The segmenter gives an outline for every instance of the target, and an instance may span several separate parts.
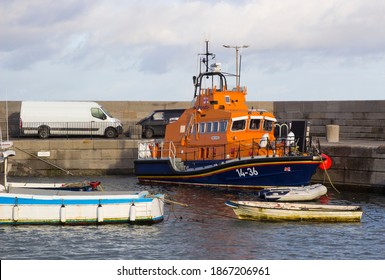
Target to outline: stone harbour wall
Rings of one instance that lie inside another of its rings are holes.
[[[133,162],[137,157],[137,140],[123,139],[70,139],[24,140],[13,140],[16,156],[9,158],[10,169],[9,176],[62,176],[67,174],[67,171],[74,175],[79,176],[121,175],[128,175],[133,174],[134,167]]]
[[[321,140],[322,151],[333,159],[333,166],[328,172],[333,183],[337,186],[345,186],[357,188],[370,187],[385,189],[385,99],[377,101],[336,101],[276,102],[248,102],[250,107],[273,111],[278,119],[286,121],[299,120],[307,120],[310,124],[310,134]],[[15,176],[60,176],[66,173],[41,160],[46,160],[72,173],[81,176],[119,174],[132,175],[134,170],[133,162],[137,157],[137,147],[140,136],[140,128],[136,127],[136,122],[154,110],[159,109],[187,108],[191,102],[155,102],[127,101],[99,101],[112,115],[122,120],[126,133],[117,139],[91,138],[55,138],[44,140],[36,138],[18,137],[17,131],[21,101],[11,101],[6,103],[0,101],[0,121],[3,140],[7,133],[6,116],[8,111],[8,130],[14,131],[11,135],[17,155],[9,160],[12,167],[10,175]],[[326,126],[331,124],[339,126],[339,141],[335,143],[326,141]],[[324,172],[318,170],[314,177],[314,181],[328,183]],[[35,157],[39,154],[46,155],[39,160]]]

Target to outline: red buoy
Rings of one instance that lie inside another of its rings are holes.
[[[328,170],[332,165],[332,159],[328,156],[325,154],[321,154],[321,156],[323,160],[323,161],[319,166],[320,169],[324,170]]]

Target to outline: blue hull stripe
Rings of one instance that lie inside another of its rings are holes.
[[[70,205],[95,205],[104,204],[102,205],[111,204],[120,204],[141,203],[152,202],[152,198],[128,199],[87,199],[89,200],[81,199],[46,199],[24,198],[20,198],[16,197],[0,197],[0,204],[3,205],[63,205],[61,204]]]

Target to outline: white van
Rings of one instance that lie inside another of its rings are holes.
[[[21,135],[37,135],[43,139],[47,138],[51,135],[103,135],[108,138],[114,138],[123,132],[121,121],[110,116],[106,110],[102,108],[97,102],[47,101],[24,101],[21,103],[20,120],[20,129]]]

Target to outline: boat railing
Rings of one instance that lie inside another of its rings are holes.
[[[159,158],[162,156],[163,150],[163,141],[160,141],[156,139],[148,139],[150,140],[139,141],[138,146],[138,159],[155,158]]]
[[[289,156],[301,155],[305,153],[315,153],[312,149],[312,141],[310,136],[306,138],[307,145],[305,150],[300,150],[298,143],[298,139],[293,140],[284,138],[278,138],[272,141],[268,139],[259,138],[255,138],[237,141],[232,143],[204,146],[191,147],[190,149],[184,149],[183,157],[181,156],[182,161],[187,161],[191,160],[196,161],[202,161],[211,160],[224,162],[236,159],[240,160],[246,157],[254,158],[255,157],[266,157]],[[179,146],[175,148],[179,151]]]
[[[298,139],[278,138],[272,140],[261,138],[255,138],[237,141],[232,143],[221,144],[206,146],[185,146],[181,147],[179,143],[169,142],[164,143],[163,140],[157,139],[141,141],[138,147],[138,159],[155,159],[168,158],[174,168],[179,169],[177,161],[178,157],[183,162],[191,161],[200,162],[212,161],[216,163],[226,162],[230,160],[240,160],[245,158],[268,157],[291,156],[296,156],[306,154],[317,154],[312,143],[311,135],[305,139],[307,144],[304,150],[301,150],[298,144]],[[183,150],[184,153],[178,154],[177,151]]]
[[[169,158],[173,167],[175,168],[176,166],[176,149],[175,145],[172,141],[167,145],[165,145],[164,141],[160,139],[149,139],[151,140],[146,140],[138,142],[138,159],[152,159]]]
[[[176,169],[176,165],[175,161],[176,155],[176,148],[173,142],[171,140],[169,143],[169,158],[173,167],[175,168],[173,169]]]

